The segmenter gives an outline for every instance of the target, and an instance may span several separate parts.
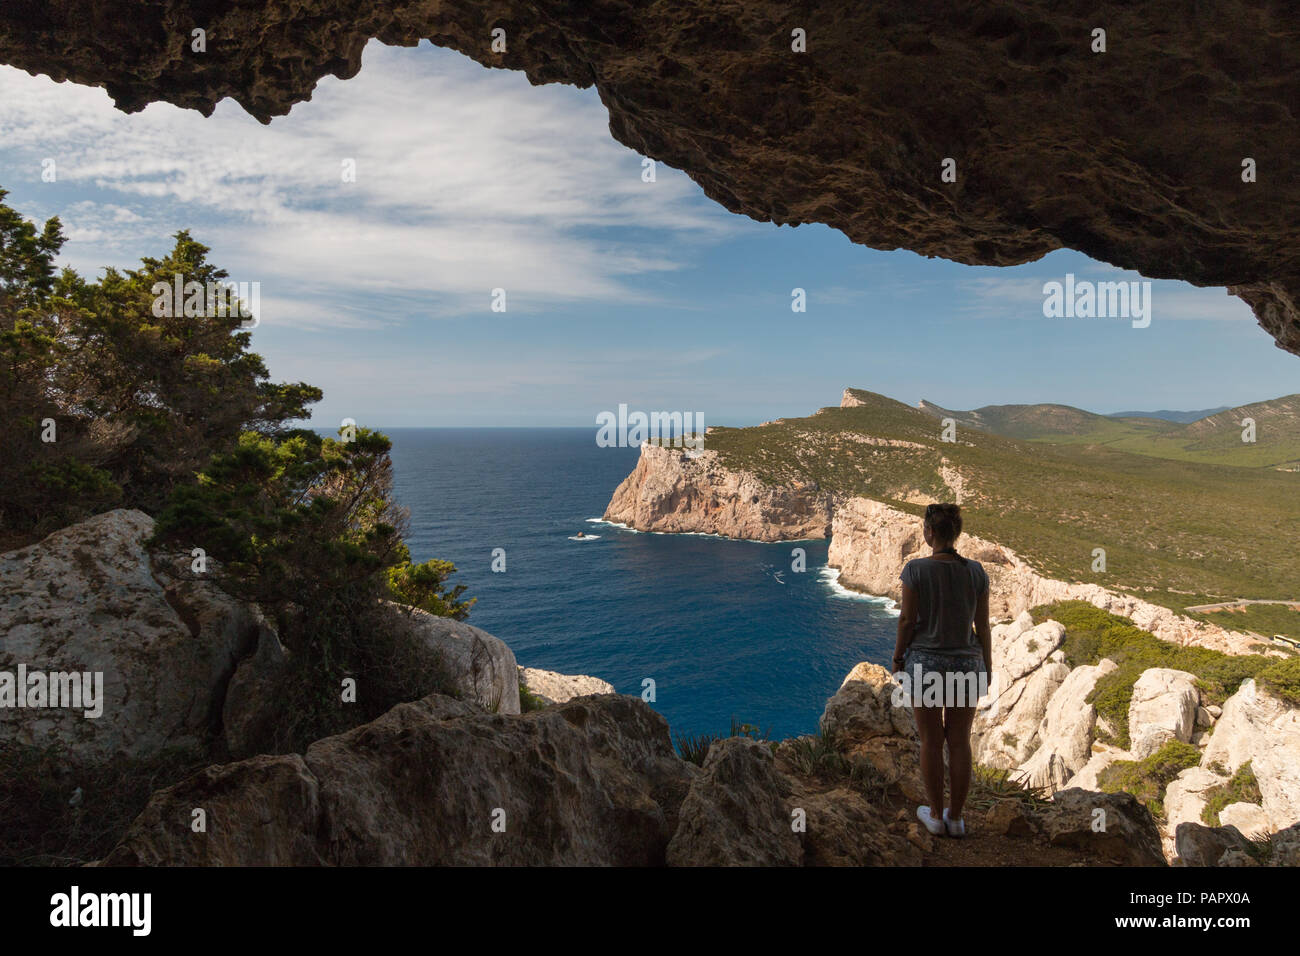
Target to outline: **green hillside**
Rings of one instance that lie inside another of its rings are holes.
[[[987,406],[969,411],[949,410],[923,400],[919,410],[935,418],[951,417],[962,425],[1024,440],[1057,444],[1103,445],[1122,451],[1169,459],[1253,468],[1266,467],[1300,470],[1300,393],[1226,410],[1186,424],[1153,418],[1124,418],[1100,415],[1068,406],[1051,404]],[[1243,442],[1243,419],[1252,418],[1255,423],[1255,442]]]
[[[1173,608],[1241,597],[1288,598],[1300,596],[1300,563],[1293,558],[1300,546],[1300,474],[1269,467],[1217,464],[1131,453],[1108,443],[1025,440],[958,424],[957,443],[942,442],[936,415],[874,393],[854,390],[861,407],[823,409],[814,415],[751,428],[714,428],[707,443],[728,466],[749,470],[769,481],[814,480],[830,491],[873,497],[920,515],[922,501],[953,498],[938,472],[945,459],[964,479],[967,530],[1014,548],[1045,574],[1067,580],[1089,581],[1132,593]],[[1106,550],[1107,572],[1092,573],[1093,548]],[[1217,439],[1220,433],[1210,428],[1201,442]]]

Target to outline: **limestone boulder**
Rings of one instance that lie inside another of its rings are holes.
[[[1094,744],[1087,763],[1069,780],[1070,786],[1085,790],[1099,790],[1099,777],[1102,771],[1117,760],[1131,760],[1131,755],[1121,749],[1104,745]]]
[[[1183,866],[1199,867],[1218,866],[1225,853],[1231,850],[1246,852],[1250,846],[1249,840],[1234,826],[1209,827],[1197,823],[1185,822],[1176,827],[1175,844],[1178,862]]]
[[[879,810],[854,789],[838,787],[824,792],[811,792],[797,788],[788,799],[792,810],[802,810],[806,816],[806,829],[799,834],[803,847],[803,866],[885,866],[920,865],[921,853],[906,837],[892,831]]]
[[[827,701],[821,720],[822,729],[834,735],[841,744],[850,747],[884,735],[916,738],[915,721],[910,708],[905,702],[902,689],[891,673],[881,665],[863,662],[856,665],[845,678],[836,694]]]
[[[1267,813],[1260,805],[1244,802],[1237,802],[1222,808],[1219,812],[1220,823],[1224,826],[1233,826],[1247,838],[1252,839],[1263,836],[1271,831],[1271,822]]]
[[[1075,848],[1108,861],[1131,866],[1165,866],[1159,831],[1148,810],[1132,795],[1124,792],[1109,794],[1070,788],[1056,794],[1049,808],[1040,818],[1050,845]]]
[[[1087,765],[1092,757],[1092,745],[1096,721],[1096,709],[1088,700],[1099,678],[1115,670],[1118,665],[1106,658],[1096,666],[1086,665],[1071,670],[1049,701],[1037,731],[1038,747],[1030,759],[1019,766],[1020,775],[1032,785],[1058,790]]]
[[[1162,840],[1167,855],[1171,857],[1177,854],[1176,841],[1177,830],[1181,825],[1189,823],[1203,825],[1202,815],[1210,796],[1211,791],[1227,782],[1228,778],[1213,771],[1203,764],[1185,769],[1167,786],[1163,800],[1165,820],[1162,826]]]
[[[220,725],[225,687],[242,659],[253,652],[264,624],[256,613],[223,593],[202,573],[193,572],[189,556],[152,558],[145,543],[153,531],[153,520],[140,511],[118,509],[57,531],[43,540],[0,557],[0,672],[75,672],[102,681],[102,714],[88,719],[82,709],[64,707],[18,708],[0,711],[0,740],[41,747],[60,746],[75,758],[100,761],[119,754],[142,758],[168,747],[197,746]]]
[[[1035,627],[1028,613],[1023,613],[1009,624],[992,627],[992,644],[994,665],[989,694],[983,701],[972,728],[972,745],[976,761],[998,769],[1013,769],[1028,761],[1038,750],[1041,742],[1039,730],[1051,701],[1071,672],[1058,650],[1065,634],[1062,624],[1048,620]]]
[[[503,714],[519,714],[520,710],[518,666],[513,653],[504,641],[478,628],[461,621],[428,613],[418,609],[390,603],[385,610],[392,627],[401,629],[411,642],[411,650],[416,661],[426,654],[428,668],[447,668],[461,696],[491,711]]]
[[[1142,759],[1154,753],[1170,741],[1190,742],[1201,695],[1195,685],[1196,675],[1170,668],[1152,668],[1143,672],[1134,685],[1129,711],[1130,750],[1136,759]]]
[[[887,668],[863,661],[852,669],[835,695],[828,700],[821,719],[821,729],[835,740],[837,748],[847,756],[869,762],[888,782],[899,783],[907,794],[920,793],[917,775],[919,741],[913,715],[902,688]]]
[[[273,728],[281,703],[277,689],[277,683],[288,663],[289,655],[272,627],[260,623],[255,651],[240,662],[227,685],[222,711],[222,726],[228,754],[235,758],[251,756],[273,736]]]

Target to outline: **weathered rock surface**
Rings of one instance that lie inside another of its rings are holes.
[[[734,471],[719,464],[717,454],[708,450],[694,452],[643,443],[637,467],[615,490],[603,518],[643,531],[706,533],[751,540],[773,541],[826,537],[831,523],[831,498],[810,482],[771,487],[747,472]]]
[[[1059,622],[1046,621],[1035,627],[1028,613],[1022,613],[1011,623],[992,627],[992,643],[994,667],[989,696],[983,701],[972,728],[972,749],[977,761],[998,769],[1011,769],[1028,760],[1040,747],[1039,731],[1050,702],[1070,673],[1069,668],[1059,660],[1058,649],[1066,632]]]
[[[680,811],[680,823],[668,846],[667,863],[676,866],[796,866],[802,864],[802,845],[793,825],[789,783],[775,770],[772,752],[766,744],[746,737],[732,737],[714,742],[704,760],[702,772],[693,780]]]
[[[282,704],[277,695],[277,680],[288,660],[288,653],[271,627],[264,625],[259,628],[255,651],[239,664],[227,685],[222,712],[222,724],[225,742],[229,754],[234,757],[253,756],[260,744],[269,738],[278,711]]]
[[[1196,867],[1217,866],[1225,852],[1233,849],[1243,851],[1250,847],[1249,840],[1234,826],[1209,827],[1187,821],[1177,826],[1175,840],[1177,859],[1182,865]]]
[[[1071,787],[1087,790],[1100,790],[1099,777],[1103,770],[1117,760],[1128,759],[1129,754],[1116,748],[1094,744],[1092,752],[1088,761],[1068,782]]]
[[[1271,829],[1269,815],[1260,805],[1243,802],[1236,802],[1219,810],[1219,819],[1222,826],[1233,826],[1249,839],[1253,839],[1268,833]]]
[[[846,677],[839,690],[828,700],[820,722],[821,730],[836,741],[836,746],[851,758],[867,760],[889,783],[897,783],[907,792],[919,792],[918,763],[918,737],[911,707],[907,706],[900,685],[886,668],[866,661],[856,665]]]
[[[156,795],[104,863],[110,865],[649,865],[663,863],[670,834],[667,807],[658,801],[688,790],[691,770],[673,754],[666,722],[636,697],[588,697],[524,716],[490,714],[471,704],[435,695],[396,707],[373,722],[313,744],[304,755],[264,756],[208,769]],[[206,810],[207,833],[190,831],[192,809]]]
[[[258,616],[189,570],[189,559],[153,561],[143,542],[153,533],[153,520],[140,511],[115,510],[59,531],[33,545],[0,556],[0,671],[14,672],[21,663],[31,671],[103,672],[103,715],[90,720],[71,708],[7,709],[0,711],[0,738],[40,748],[59,744],[75,757],[99,761],[118,753],[134,756],[152,755],[167,747],[194,746],[220,725],[225,689],[240,660],[254,649],[263,624]]]
[[[1168,668],[1150,668],[1142,673],[1134,684],[1129,711],[1130,751],[1139,760],[1149,756],[1171,741],[1189,742],[1194,728],[1196,711],[1199,704],[1199,692],[1195,685],[1195,676],[1186,672]]]
[[[800,835],[803,847],[803,866],[886,866],[919,865],[922,859],[921,851],[905,838],[890,831],[879,809],[854,790],[842,786],[825,792],[810,792],[801,787],[799,778],[793,778],[794,788],[789,798],[790,807],[803,810],[806,815],[806,830]]]
[[[656,4],[445,0],[359,4],[337,0],[245,0],[221,5],[179,0],[127,8],[112,0],[11,3],[0,9],[0,62],[106,89],[122,109],[135,110],[160,99],[208,113],[227,95],[264,122],[308,97],[321,76],[355,76],[368,38],[412,47],[425,38],[492,66],[523,70],[532,82],[595,86],[610,114],[610,133],[627,146],[688,172],[709,196],[734,212],[782,224],[824,222],[865,245],[988,265],[1026,263],[1064,246],[1153,277],[1233,287],[1281,347],[1300,353],[1300,235],[1295,218],[1300,150],[1294,106],[1300,99],[1300,53],[1287,26],[1292,10],[1280,0],[1250,4],[1205,0],[1191,16],[1177,0],[1114,7],[1104,17],[1110,47],[1093,52],[1097,16],[1037,0],[955,8],[906,2],[828,3],[795,10],[783,3],[704,0]],[[190,52],[191,30],[200,23],[213,40],[201,56]],[[1242,182],[1246,155],[1258,163],[1258,182]],[[941,181],[943,159],[956,161],[956,182]],[[505,29],[506,51],[492,49],[494,27]],[[806,52],[794,52],[795,29],[805,31]]]
[[[1038,748],[1018,769],[1030,785],[1056,790],[1060,789],[1086,766],[1093,757],[1092,744],[1096,721],[1096,709],[1087,699],[1100,677],[1115,670],[1118,665],[1105,658],[1097,666],[1085,665],[1070,671],[1052,696],[1037,730]]]
[[[990,579],[990,614],[993,619],[1013,618],[1031,607],[1067,600],[1084,600],[1111,613],[1131,618],[1135,625],[1168,642],[1188,646],[1200,646],[1236,654],[1258,651],[1259,638],[1179,615],[1169,609],[1089,583],[1066,582],[1043,577],[1011,549],[971,535],[962,535],[958,546],[962,554],[981,562]],[[876,500],[856,497],[835,504],[827,562],[840,570],[840,585],[899,600],[901,596],[900,572],[908,560],[930,553],[923,539],[920,519]]]
[[[614,687],[602,679],[585,675],[570,675],[533,668],[518,667],[518,678],[532,694],[547,703],[563,703],[575,697],[615,693]]]
[[[1162,826],[1162,836],[1167,856],[1176,855],[1176,833],[1183,824],[1202,824],[1202,815],[1212,790],[1228,781],[1228,777],[1218,774],[1208,768],[1203,761],[1201,765],[1187,768],[1179,773],[1166,788],[1162,803],[1165,811],[1165,820]]]
[[[388,610],[399,619],[420,647],[439,658],[429,660],[429,667],[445,665],[450,667],[454,681],[463,696],[494,712],[505,714],[518,714],[520,710],[518,682],[518,667],[513,653],[504,641],[476,627],[450,618],[434,615],[418,609],[392,604]]]
[[[1051,845],[1075,847],[1125,865],[1166,865],[1159,833],[1150,814],[1135,797],[1127,793],[1106,794],[1070,788],[1056,794],[1052,803],[1053,810],[1044,820]]]
[[[1256,686],[1255,680],[1246,680],[1226,703],[1202,757],[1202,767],[1220,763],[1231,775],[1248,760],[1260,787],[1263,811],[1268,815],[1271,829],[1279,830],[1300,821],[1300,708],[1291,707]]]

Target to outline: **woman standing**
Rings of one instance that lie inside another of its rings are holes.
[[[907,562],[901,573],[902,597],[893,665],[895,672],[904,671],[920,738],[920,768],[929,804],[918,807],[917,815],[929,832],[957,837],[965,836],[963,809],[969,790],[972,765],[970,734],[980,693],[985,690],[992,666],[988,576],[979,562],[958,555],[954,545],[962,530],[961,510],[954,504],[930,504],[925,510],[923,534],[933,553]],[[944,747],[947,743],[951,793],[950,807],[944,808]]]

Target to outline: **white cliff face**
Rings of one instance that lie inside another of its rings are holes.
[[[840,408],[858,407],[866,404],[853,395],[851,389],[845,388],[842,394]]]
[[[962,535],[957,546],[962,555],[981,561],[990,579],[990,617],[995,620],[1013,618],[1031,607],[1067,600],[1083,600],[1111,613],[1131,618],[1134,624],[1162,639],[1179,645],[1205,647],[1233,654],[1253,653],[1260,649],[1258,638],[1187,618],[1168,609],[1089,583],[1070,583],[1043,577],[1011,549],[972,535]],[[899,600],[901,596],[900,572],[907,560],[927,554],[920,518],[875,500],[857,497],[836,504],[827,563],[841,571],[839,582],[843,586]]]
[[[831,497],[809,482],[772,487],[747,472],[734,471],[719,464],[717,454],[708,450],[694,453],[644,443],[636,469],[616,488],[603,518],[643,531],[707,533],[748,540],[777,541],[826,537],[831,519]]]
[[[636,469],[615,490],[603,518],[643,531],[706,533],[758,541],[781,541],[830,536],[828,564],[841,571],[839,583],[845,587],[897,600],[901,599],[900,571],[909,559],[928,554],[918,517],[878,501],[860,497],[839,500],[810,482],[771,487],[751,474],[726,468],[712,451],[693,453],[644,443]],[[1161,606],[1090,583],[1067,582],[1044,577],[1012,549],[972,535],[963,535],[958,544],[961,553],[982,563],[990,579],[990,614],[993,620],[1010,620],[1031,607],[1066,600],[1083,600],[1109,612],[1132,619],[1135,625],[1173,644],[1205,647],[1233,654],[1254,653],[1262,649],[1257,637],[1188,618]],[[963,489],[959,473],[945,466],[943,478],[960,499]],[[846,391],[843,402],[858,404]]]

